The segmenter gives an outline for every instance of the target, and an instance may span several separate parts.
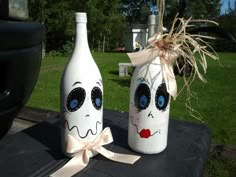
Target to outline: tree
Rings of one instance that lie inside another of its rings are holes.
[[[156,0],[122,0],[121,13],[126,19],[127,23],[130,24],[137,23],[147,23],[148,16],[153,13],[156,13],[156,8],[152,8],[156,6]]]
[[[174,19],[174,17],[175,17],[178,12],[180,16],[182,15],[180,11],[179,13],[180,6],[179,2],[180,3],[178,0],[167,0],[165,6],[164,22],[164,26],[168,28],[170,28]]]
[[[206,8],[202,0],[196,0],[192,2],[191,10],[192,14],[192,17],[196,19],[201,19],[205,18],[206,14]]]
[[[120,2],[119,0],[115,0],[111,1],[107,0],[102,1],[102,3],[98,0],[90,0],[86,2],[86,7],[88,15],[89,40],[92,48],[96,48],[95,47],[96,44],[98,50],[100,50],[104,51],[112,48],[116,46],[115,45],[116,41],[113,41],[114,37],[115,33],[116,34],[117,40],[121,40],[123,34],[119,32],[124,30],[123,29],[123,17],[120,15],[119,10],[120,6]]]
[[[103,46],[103,49],[112,47],[112,35],[116,32],[117,38],[121,38],[121,33],[117,31],[123,29],[123,17],[119,14],[120,4],[120,0],[115,0],[111,1],[107,0],[102,1],[96,0],[33,0],[29,2],[29,7],[30,21],[34,21],[39,22],[45,25],[46,29],[47,43],[47,51],[54,50],[60,50],[67,40],[71,41],[75,33],[75,22],[74,13],[77,11],[83,12],[87,12],[88,20],[88,31],[90,47],[94,48],[99,45],[99,49]]]
[[[33,1],[28,1],[29,5],[29,20],[32,21],[36,21],[41,23],[44,24],[46,16],[45,16],[46,14],[45,13],[47,4],[47,0],[31,0]]]
[[[214,19],[220,16],[220,12],[222,4],[221,5],[221,0],[203,0],[203,2],[205,6],[206,12],[206,17],[204,18],[213,19]]]
[[[221,0],[197,0],[193,1],[187,0],[183,0],[181,1],[185,1],[186,7],[184,15],[185,17],[189,17],[191,16],[194,18],[201,18],[214,19],[220,15],[220,10],[222,3],[221,5]]]
[[[148,17],[151,13],[150,12],[150,7],[146,4],[145,4],[141,7],[140,12],[140,17],[139,21],[142,25],[143,24],[147,23],[148,19]]]
[[[34,21],[39,22],[45,25],[46,31],[46,47],[47,51],[54,50],[56,50],[62,47],[66,40],[71,37],[74,31],[73,22],[74,11],[71,8],[71,3],[70,1],[60,0],[32,0],[34,1],[29,1],[29,11],[30,21]]]
[[[218,18],[219,26],[221,27],[228,32],[231,37],[232,35],[231,39],[228,39],[221,41],[219,45],[218,44],[218,49],[221,51],[225,51],[236,52],[236,22],[235,24],[236,18],[236,10],[230,9],[228,13],[223,15]]]

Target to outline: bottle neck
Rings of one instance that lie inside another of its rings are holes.
[[[85,23],[77,22],[76,25],[76,35],[75,46],[78,47],[86,48],[90,47],[88,45],[87,30],[87,23]]]
[[[156,15],[151,15],[149,16],[148,25],[148,38],[152,37],[157,31],[158,26],[157,22],[158,16]]]

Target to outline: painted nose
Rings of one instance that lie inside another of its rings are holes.
[[[154,117],[151,112],[150,110],[150,114],[149,112],[148,117],[154,118]]]

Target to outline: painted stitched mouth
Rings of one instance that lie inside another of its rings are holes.
[[[73,131],[71,130],[76,129],[79,137],[82,138],[82,139],[87,137],[89,133],[93,135],[96,135],[98,132],[98,125],[101,125],[102,123],[98,121],[96,123],[96,129],[94,133],[92,129],[88,129],[85,135],[83,136],[81,135],[78,127],[76,126],[74,126],[70,127],[69,123],[66,119],[64,122],[64,128],[66,128],[70,131]]]

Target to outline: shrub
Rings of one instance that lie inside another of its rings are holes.
[[[72,54],[74,47],[74,42],[69,41],[65,41],[67,42],[62,46],[62,50],[64,51],[62,51],[65,56],[68,56]]]

